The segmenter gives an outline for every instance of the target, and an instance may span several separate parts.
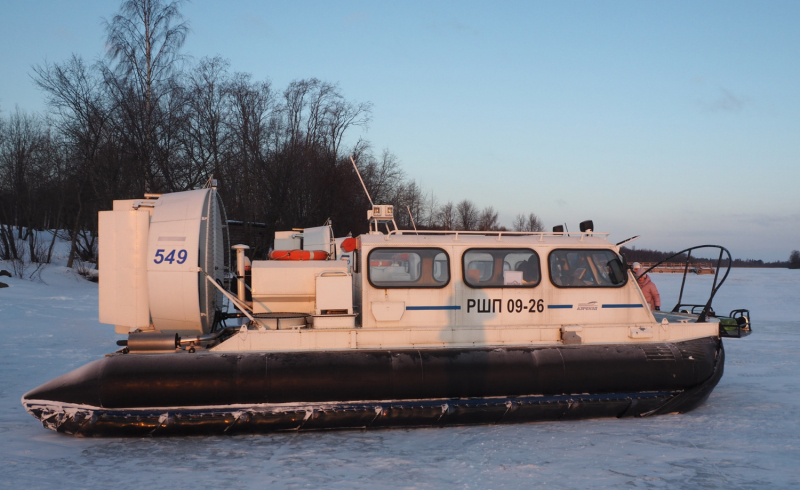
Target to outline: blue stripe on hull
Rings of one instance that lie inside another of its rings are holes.
[[[461,306],[456,305],[454,306],[406,306],[406,310],[460,310]]]

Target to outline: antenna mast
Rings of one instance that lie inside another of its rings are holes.
[[[359,179],[366,194],[371,205],[374,206],[374,204],[370,196],[362,178],[354,160],[352,155],[350,155],[350,159],[353,165]]]
[[[411,220],[412,224],[413,228],[414,226],[415,233],[419,234],[418,233],[414,220],[412,213],[411,213],[409,205],[407,205],[407,210]]]

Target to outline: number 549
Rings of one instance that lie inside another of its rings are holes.
[[[168,262],[169,264],[173,264],[173,262],[177,262],[177,264],[183,264],[186,260],[188,256],[188,252],[182,249],[177,251],[177,260],[176,257],[176,250],[174,249],[168,252],[166,256],[163,254],[167,251],[164,249],[158,249],[155,254],[154,264],[160,264],[164,262]]]

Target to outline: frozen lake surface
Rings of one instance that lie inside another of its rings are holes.
[[[50,266],[42,276],[46,284],[2,277],[11,287],[0,290],[0,487],[17,488],[218,487],[227,488],[528,488],[535,485],[547,488],[796,488],[800,483],[800,272],[781,269],[734,269],[713,304],[720,314],[739,307],[750,308],[756,333],[745,339],[725,339],[726,363],[724,376],[706,404],[691,413],[639,419],[607,419],[515,425],[403,430],[325,432],[250,436],[119,439],[75,438],[44,429],[19,403],[23,392],[116,349],[113,327],[97,323],[97,287],[62,267]],[[676,302],[680,285],[680,275],[653,274],[666,309]],[[706,298],[714,276],[694,276],[695,284],[685,295],[698,301]]]

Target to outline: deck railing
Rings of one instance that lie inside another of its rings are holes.
[[[662,263],[652,269],[650,272],[657,273],[684,273],[686,266],[684,263],[674,262],[665,262],[667,263]],[[688,272],[699,274],[715,274],[715,269],[711,262],[694,262],[689,264],[688,268]],[[657,262],[639,262],[645,270],[646,270],[654,266]]]
[[[543,241],[544,237],[580,237],[581,242],[586,237],[595,236],[606,240],[610,233],[606,232],[601,233],[595,232],[527,232],[503,231],[475,231],[453,230],[398,230],[389,230],[387,237],[394,235],[404,235],[408,236],[415,235],[450,235],[454,236],[454,240],[458,240],[459,235],[468,236],[487,236],[496,237],[499,242],[503,237],[526,236],[534,236],[538,237],[538,241]]]

